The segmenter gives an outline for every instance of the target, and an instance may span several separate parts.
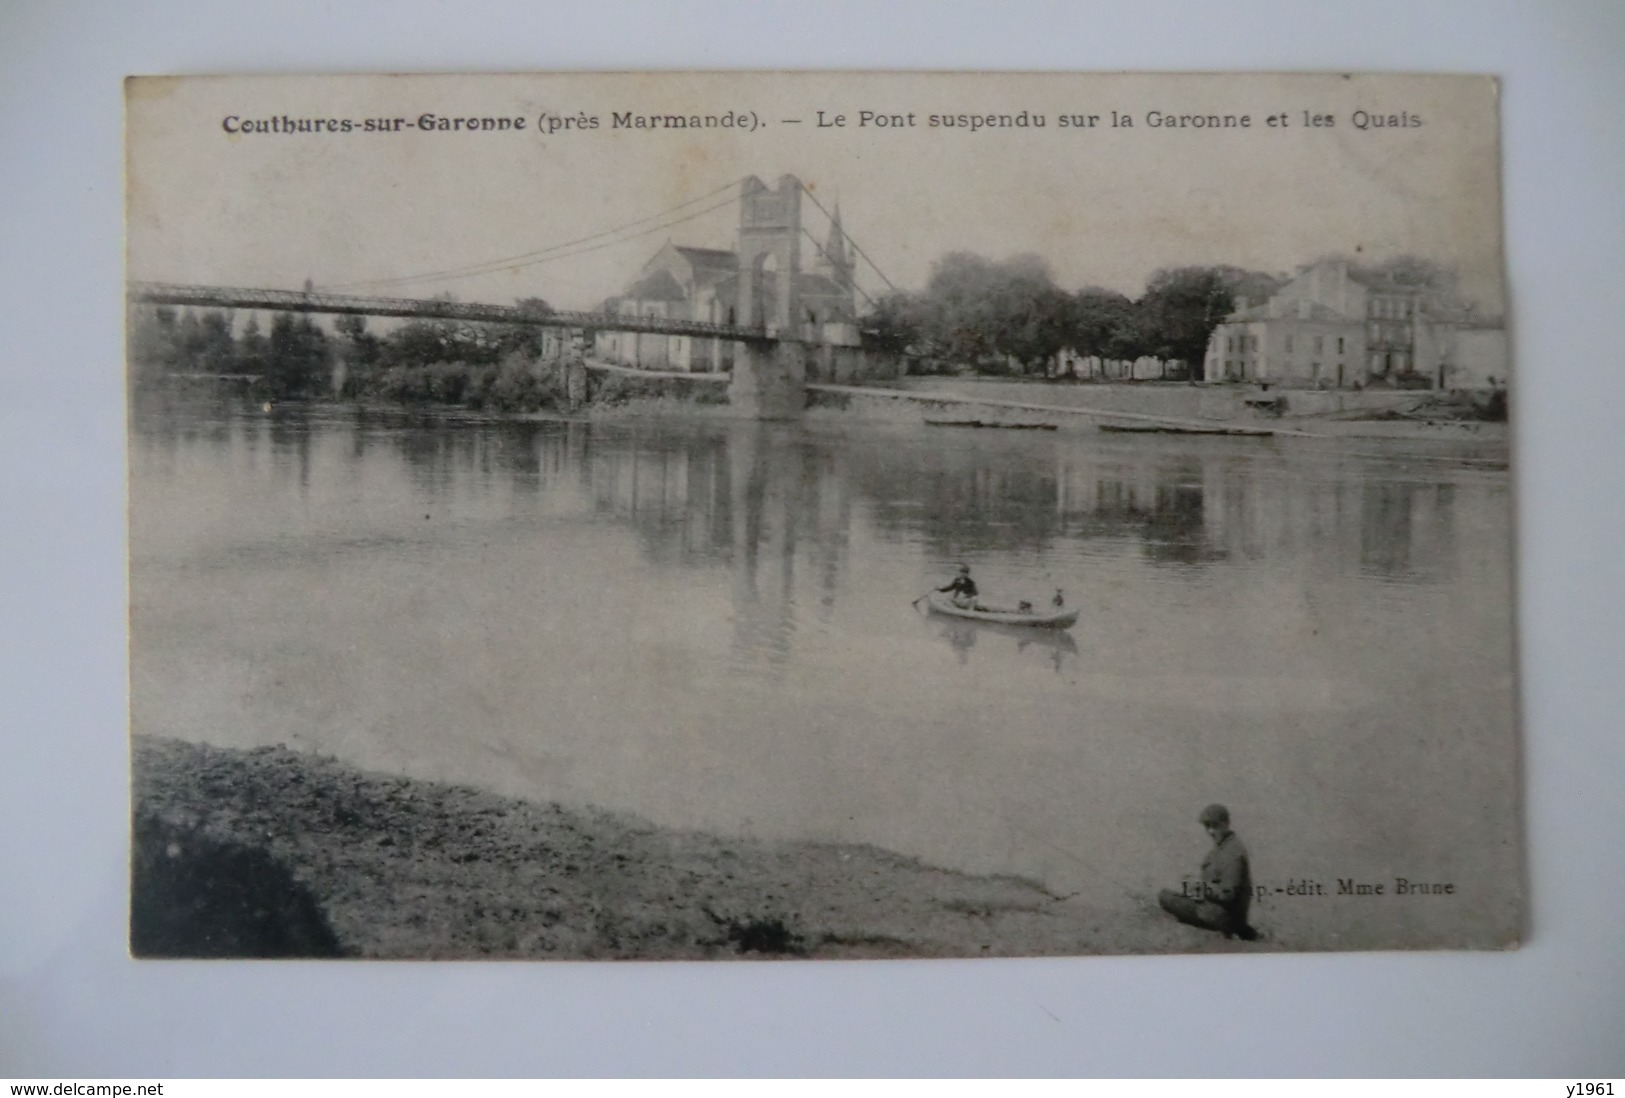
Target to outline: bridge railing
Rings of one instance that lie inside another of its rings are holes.
[[[398,298],[254,288],[224,287],[133,281],[127,285],[127,297],[134,302],[217,308],[246,308],[282,311],[412,318],[429,318],[590,330],[684,335],[756,342],[774,339],[763,329],[687,319],[557,310],[544,313],[517,306],[424,299]]]

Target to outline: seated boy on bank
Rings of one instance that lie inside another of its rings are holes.
[[[1158,898],[1160,906],[1182,923],[1251,941],[1259,935],[1247,922],[1252,894],[1249,858],[1246,849],[1230,827],[1229,813],[1225,806],[1213,803],[1200,812],[1199,820],[1215,844],[1202,863],[1199,880],[1193,885],[1188,882],[1177,892],[1162,889]]]

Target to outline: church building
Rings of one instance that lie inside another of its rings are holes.
[[[738,317],[740,263],[735,251],[677,245],[669,241],[645,263],[621,294],[605,302],[600,311],[618,314],[689,320],[750,327],[763,325],[761,317]],[[796,287],[800,305],[802,336],[842,345],[857,345],[854,253],[842,229],[838,204],[824,245],[817,245],[811,268],[798,274]],[[594,347],[600,360],[650,369],[690,372],[726,371],[732,367],[733,341],[712,337],[647,333],[599,332]]]

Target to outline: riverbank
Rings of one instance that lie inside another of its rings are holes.
[[[864,391],[864,387],[845,387],[838,393],[810,390],[805,419],[811,423],[869,422],[893,426],[921,424],[931,419],[976,419],[991,427],[1050,425],[1067,432],[1094,432],[1103,423],[1165,423],[1171,426],[1235,428],[1234,433],[1283,434],[1340,439],[1403,440],[1483,444],[1503,452],[1510,439],[1508,422],[1482,419],[1429,402],[1428,393],[1369,393],[1369,406],[1276,415],[1245,406],[1242,389],[1209,390],[1177,383],[1095,384],[1083,385],[968,378],[917,378]],[[580,420],[608,421],[647,418],[738,420],[718,375],[638,377],[638,371],[618,367],[608,371],[592,370],[585,400],[571,411],[563,406],[515,407],[361,397],[295,401],[312,407],[357,408],[384,413],[417,414],[476,422]],[[174,384],[184,391],[195,386],[196,380],[178,374]],[[1348,400],[1359,394],[1336,394]]]
[[[625,815],[516,800],[470,788],[358,771],[336,760],[279,747],[245,751],[139,736],[133,738],[136,950],[144,955],[281,955],[416,958],[714,959],[738,957],[882,958],[996,956],[1250,948],[1182,928],[1126,897],[1121,911],[1095,912],[1022,878],[957,874],[869,846],[814,843],[770,843],[661,829]]]
[[[1430,391],[1366,390],[1263,392],[1255,387],[1190,385],[1186,383],[1076,383],[967,377],[910,377],[871,387],[842,387],[838,393],[814,391],[809,402],[810,418],[845,417],[889,423],[916,423],[954,411],[986,407],[989,412],[976,418],[1012,425],[1047,422],[1063,430],[1093,431],[1102,423],[1167,423],[1343,438],[1450,440],[1505,444],[1509,437],[1504,392],[1500,392],[1499,420],[1484,414],[1493,393],[1436,394]]]

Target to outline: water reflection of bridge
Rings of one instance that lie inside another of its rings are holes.
[[[547,494],[556,486],[577,486],[597,512],[631,524],[652,561],[686,567],[730,566],[738,569],[739,596],[747,602],[789,605],[799,598],[833,606],[857,523],[875,538],[916,541],[937,561],[1011,552],[1044,554],[1071,544],[1117,544],[1158,565],[1196,567],[1308,556],[1322,566],[1417,583],[1449,578],[1457,565],[1459,480],[1444,470],[1417,476],[1396,465],[1372,460],[1350,475],[1346,464],[1220,445],[1197,451],[1164,444],[1098,448],[1077,441],[1020,451],[954,450],[858,434],[819,436],[793,428],[751,423],[721,425],[549,423],[491,423],[478,430],[450,430],[433,419],[403,430],[400,414],[367,412],[351,438],[356,458],[386,438],[424,488],[434,491],[460,478],[512,479],[517,490]],[[296,409],[284,409],[265,426],[271,447],[290,452],[301,479],[309,478],[309,437]]]
[[[351,483],[323,463],[368,463],[375,448],[392,450],[427,505],[454,498],[469,516],[522,523],[611,521],[633,529],[640,552],[658,566],[711,574],[694,582],[724,586],[737,653],[756,665],[784,660],[796,643],[796,630],[832,620],[844,599],[876,596],[872,581],[878,553],[888,559],[898,590],[884,594],[906,602],[918,584],[954,560],[968,558],[994,567],[1052,569],[1071,597],[1085,597],[1096,561],[1108,559],[1191,573],[1237,567],[1283,568],[1312,584],[1317,575],[1361,575],[1425,586],[1477,568],[1479,538],[1457,535],[1505,509],[1505,481],[1434,466],[1420,476],[1392,462],[1352,463],[1268,447],[1134,441],[1102,444],[1079,438],[950,448],[906,432],[820,432],[767,424],[517,422],[448,425],[437,418],[369,411],[346,423],[331,414],[289,407],[264,417],[234,411],[154,436],[171,447],[183,446],[190,432],[239,435],[246,459],[257,450],[276,456],[275,469],[302,487]]]
[[[1197,568],[1273,564],[1419,583],[1448,580],[1460,565],[1456,526],[1459,487],[1448,474],[1417,478],[1378,462],[1354,475],[1291,465],[1277,452],[1241,455],[1224,446],[1196,454],[1162,446],[1100,452],[1075,446],[1054,447],[1043,464],[1008,461],[998,457],[775,433],[756,427],[724,433],[629,429],[619,438],[594,437],[588,475],[597,506],[634,524],[647,551],[663,561],[731,566],[739,641],[759,650],[788,650],[796,603],[815,599],[827,610],[838,599],[856,523],[869,526],[863,537],[921,543],[931,568],[959,558],[1019,554],[1073,558],[1077,546],[1093,544],[1111,551],[1135,551],[1153,566]]]

